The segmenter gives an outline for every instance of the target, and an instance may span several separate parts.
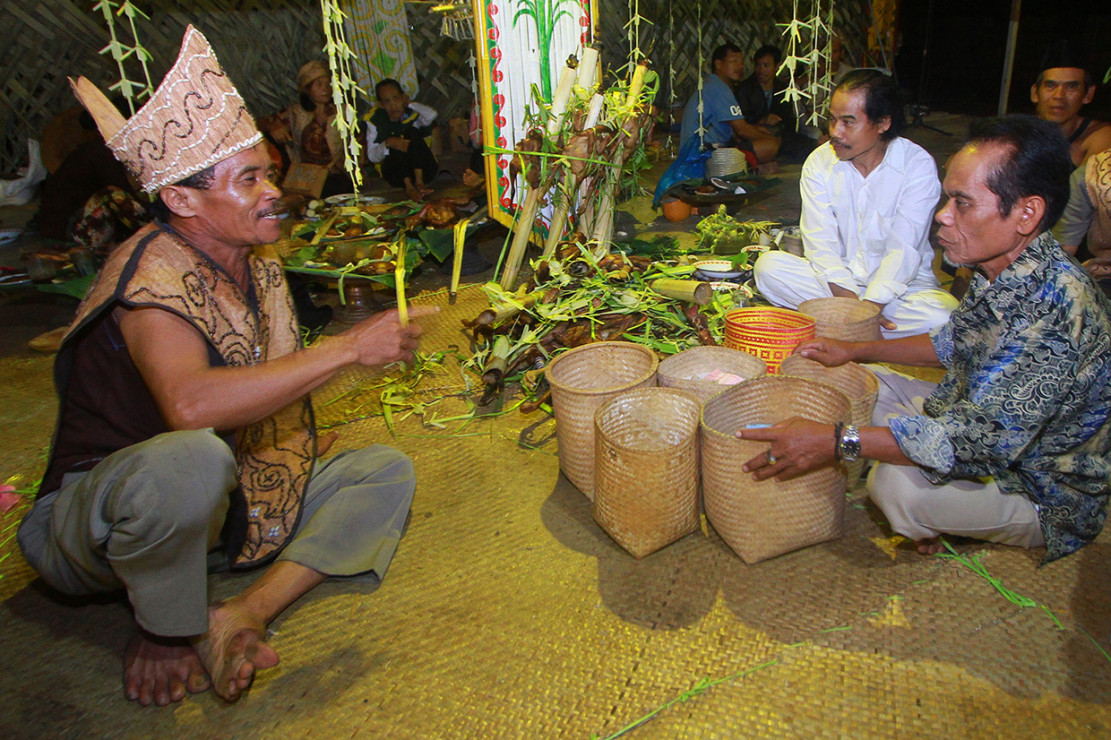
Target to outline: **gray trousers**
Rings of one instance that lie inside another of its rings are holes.
[[[38,499],[20,526],[18,540],[25,558],[47,583],[66,594],[82,595],[125,589],[141,628],[160,636],[193,636],[207,631],[207,554],[218,542],[229,505],[229,495],[237,485],[235,459],[229,447],[210,430],[169,432],[111,454],[88,472],[65,475],[61,489]],[[306,491],[302,516],[293,538],[277,559],[295,562],[331,576],[349,576],[371,572],[383,578],[400,540],[415,489],[413,465],[403,453],[378,445],[318,460]]]
[[[870,497],[883,512],[894,531],[916,541],[949,534],[1028,548],[1044,546],[1036,508],[1026,495],[1002,493],[992,478],[972,480],[957,479],[943,485],[932,484],[917,466],[876,463],[867,481]],[[937,384],[912,378],[878,365],[868,365],[879,379],[879,391],[873,418],[873,425],[886,427],[891,416],[921,415],[924,400]]]

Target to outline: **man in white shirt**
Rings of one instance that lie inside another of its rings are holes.
[[[774,305],[792,308],[809,299],[840,296],[869,301],[881,307],[881,330],[887,339],[919,334],[945,323],[958,301],[941,289],[932,269],[933,250],[929,241],[930,223],[941,191],[935,161],[925,150],[899,135],[906,126],[895,83],[881,72],[868,69],[849,72],[835,90],[830,107],[830,141],[818,147],[805,161],[800,180],[802,200],[801,228],[805,258],[782,252],[767,252],[755,264],[754,275],[758,289]]]

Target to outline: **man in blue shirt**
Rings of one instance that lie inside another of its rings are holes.
[[[714,146],[731,146],[753,152],[760,163],[773,160],[780,146],[780,139],[772,134],[767,127],[747,122],[733,92],[733,86],[742,79],[744,71],[744,56],[738,47],[730,42],[717,47],[712,55],[712,72],[703,83],[701,91],[696,90],[689,100],[684,110],[680,139],[680,146],[698,134],[700,125],[704,129],[702,137],[703,148]],[[699,108],[700,100],[702,109],[700,114]]]
[[[1070,259],[1049,231],[1066,205],[1071,164],[1068,145],[1058,126],[1029,116],[1013,116],[976,122],[966,145],[951,159],[942,189],[948,200],[936,215],[938,238],[948,261],[975,270],[970,288],[949,322],[922,335],[854,344],[821,338],[800,344],[798,353],[831,366],[854,360],[940,367],[947,371],[939,385],[876,368],[881,385],[872,427],[828,426],[796,418],[767,429],[738,431],[740,438],[770,441],[768,452],[745,463],[756,478],[790,477],[838,460],[873,459],[879,462],[869,480],[870,495],[897,532],[917,542],[922,553],[939,551],[938,536],[945,533],[1026,547],[1046,547],[1046,562],[1071,553],[1095,539],[1105,522],[1111,479],[1111,320],[1108,303],[1085,270]]]

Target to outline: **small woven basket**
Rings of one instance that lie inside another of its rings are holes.
[[[780,375],[807,378],[833,387],[846,395],[850,401],[850,423],[860,427],[872,425],[872,416],[878,396],[878,381],[874,373],[864,366],[851,362],[835,367],[828,367],[800,355],[790,355],[780,366]],[[850,489],[856,486],[862,476],[866,460],[859,459],[853,462],[845,464],[847,487]]]
[[[844,341],[870,341],[880,339],[880,307],[873,303],[846,297],[830,297],[803,301],[798,308],[800,312],[815,319],[815,336],[832,338]]]
[[[594,412],[602,405],[622,392],[640,387],[655,385],[658,358],[651,349],[635,343],[615,341],[593,343],[567,351],[554,359],[546,368],[546,376],[551,388],[561,470],[572,483],[589,498],[593,499],[594,473]]]
[[[593,518],[617,543],[636,558],[641,558],[697,530],[699,526],[698,505],[700,400],[691,393],[669,388],[640,388],[622,393],[599,408],[595,415],[595,482],[593,504]]]
[[[780,308],[754,307],[737,309],[726,314],[724,343],[726,347],[748,352],[764,362],[769,375],[777,373],[779,365],[801,342],[815,337],[815,319],[798,312]]]
[[[700,379],[697,377],[716,370],[738,376],[744,381],[766,375],[766,367],[763,361],[748,353],[727,347],[715,346],[700,346],[687,349],[664,360],[659,365],[657,379],[659,386],[680,389],[695,394],[703,403],[730,387],[711,380]]]
[[[842,466],[829,465],[783,482],[772,479],[758,482],[741,468],[745,463],[770,448],[766,442],[736,439],[735,432],[753,424],[770,425],[797,415],[823,424],[849,420],[850,402],[845,395],[821,383],[797,377],[767,376],[739,384],[705,403],[702,419],[702,475],[703,499],[707,517],[721,537],[745,562],[749,564],[842,536],[846,486]]]

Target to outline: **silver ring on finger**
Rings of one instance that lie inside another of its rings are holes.
[[[768,465],[775,465],[777,462],[777,458],[774,456],[769,448],[766,452],[766,457]]]

